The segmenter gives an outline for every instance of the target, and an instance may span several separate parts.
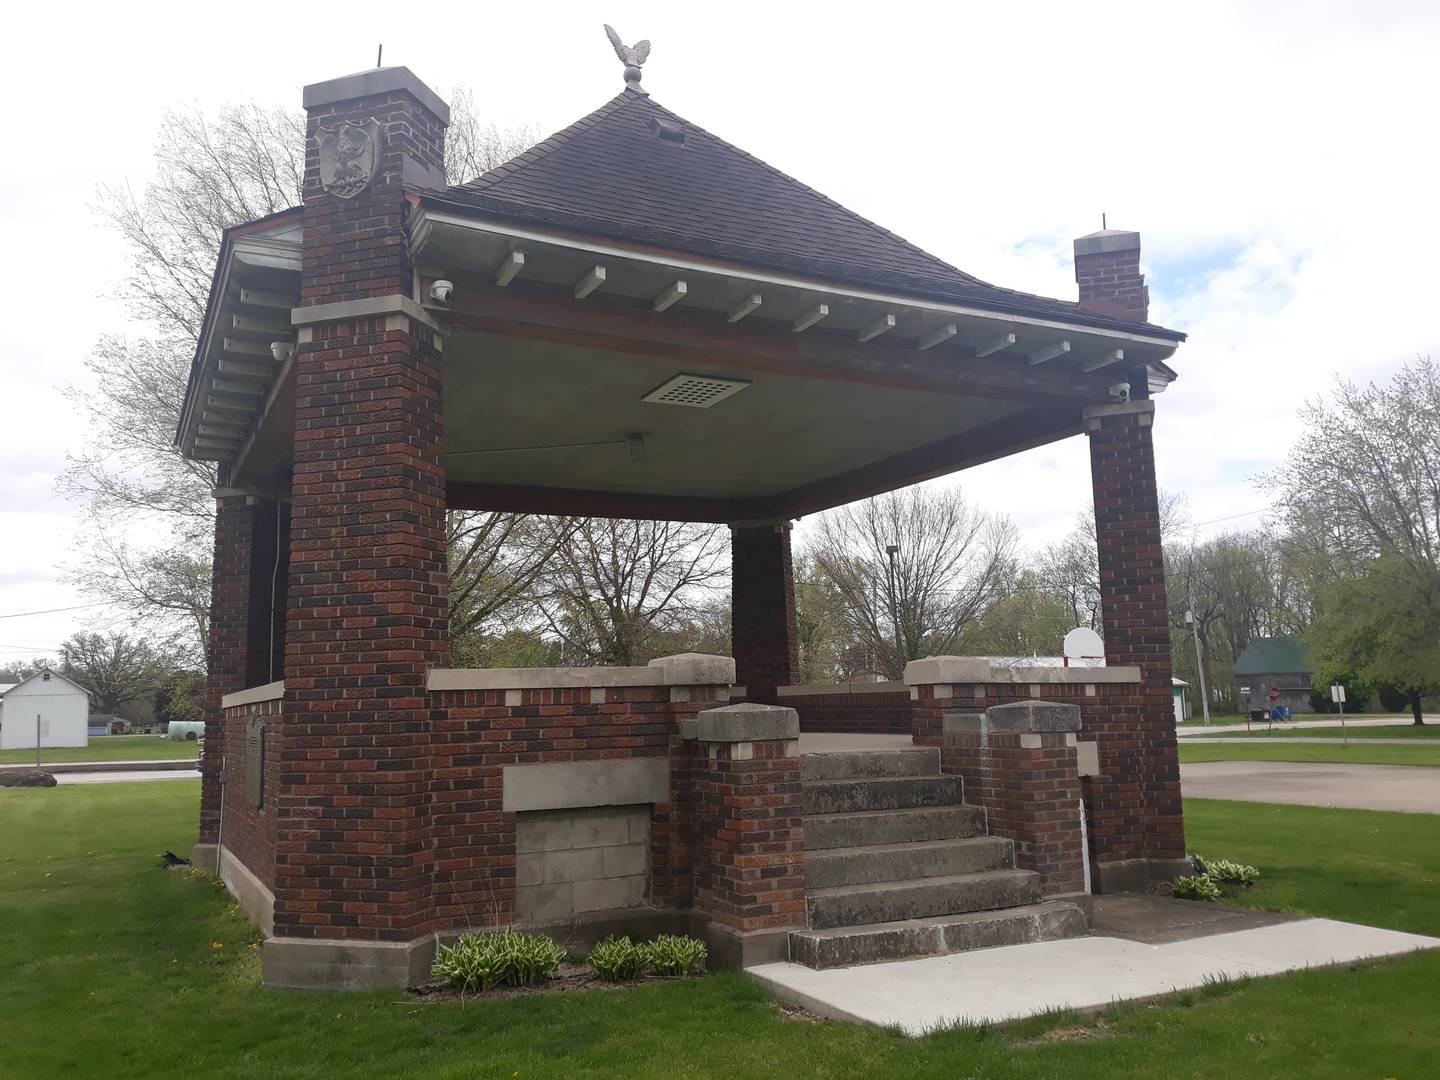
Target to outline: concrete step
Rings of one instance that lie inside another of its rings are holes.
[[[813,930],[847,927],[1013,907],[1036,903],[1040,900],[1040,877],[1032,871],[1005,869],[959,875],[870,884],[811,889],[807,893],[807,926]]]
[[[940,771],[940,754],[938,746],[872,751],[849,751],[808,754],[802,756],[802,780],[823,781],[893,777],[938,776]]]
[[[946,954],[993,947],[1062,939],[1086,934],[1090,928],[1083,909],[1066,901],[1051,901],[1007,909],[828,929],[791,932],[789,939],[791,961],[815,968],[831,968]]]
[[[1013,867],[1013,849],[1010,841],[999,837],[977,836],[969,838],[840,848],[809,852],[805,860],[806,883],[810,890],[824,888],[957,875]]]
[[[817,815],[804,818],[806,851],[983,836],[987,830],[983,808],[969,805],[946,806]]]
[[[802,812],[806,815],[840,813],[871,810],[956,805],[963,801],[963,784],[959,776],[928,776],[825,781],[806,781],[802,783]]]

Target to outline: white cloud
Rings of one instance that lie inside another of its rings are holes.
[[[1416,353],[1440,352],[1440,330],[1433,316],[1440,223],[1430,189],[1440,161],[1433,130],[1433,58],[1440,43],[1440,6],[1425,2],[949,5],[773,5],[719,18],[713,9],[618,1],[604,13],[629,40],[649,36],[655,44],[644,82],[660,101],[972,273],[1010,287],[1073,296],[1068,240],[1100,223],[1142,230],[1155,318],[1192,334],[1173,362],[1183,378],[1160,399],[1157,439],[1161,485],[1187,494],[1197,521],[1254,509],[1265,501],[1245,480],[1284,455],[1296,404],[1328,387],[1333,373],[1380,378]],[[30,256],[4,260],[4,295],[25,302],[0,335],[5,424],[0,425],[0,464],[11,484],[0,563],[52,574],[50,586],[0,584],[0,614],[75,600],[52,576],[63,519],[43,480],[83,438],[83,428],[52,388],[86,380],[82,362],[92,340],[124,319],[101,295],[122,274],[121,253],[86,208],[98,183],[143,186],[161,110],[192,101],[210,109],[239,98],[298,106],[301,84],[369,66],[382,38],[387,62],[407,64],[436,88],[467,85],[494,120],[559,128],[617,92],[621,76],[590,4],[462,5],[400,15],[392,4],[298,6],[257,0],[239,20],[226,9],[152,4],[139,22],[133,8],[30,5],[9,18],[15,48],[0,75],[9,99],[33,102],[23,164],[0,181],[0,220],[10,248]],[[974,497],[1013,514],[1037,545],[1061,535],[1089,496],[1088,458],[1080,438],[961,475]],[[45,625],[58,642],[80,620]]]

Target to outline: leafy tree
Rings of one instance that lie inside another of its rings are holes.
[[[1414,568],[1401,558],[1390,556],[1375,561],[1363,575],[1337,584],[1334,598],[1310,633],[1311,648],[1325,669],[1351,670],[1366,689],[1383,686],[1398,688],[1407,696],[1415,725],[1423,725],[1422,697],[1440,690],[1440,573],[1419,581]]]
[[[1324,551],[1333,581],[1316,599],[1318,617],[1310,635],[1316,654],[1335,664],[1352,668],[1373,685],[1405,689],[1417,724],[1422,723],[1421,698],[1440,682],[1440,657],[1436,657],[1440,626],[1440,372],[1428,356],[1403,367],[1386,387],[1337,380],[1332,402],[1314,401],[1300,410],[1304,428],[1282,468],[1264,478],[1263,484],[1277,496],[1295,534],[1307,530],[1321,538],[1315,545]]]
[[[956,488],[939,489],[912,487],[833,510],[822,516],[805,554],[813,561],[817,577],[828,584],[840,602],[836,613],[849,638],[863,645],[873,659],[876,674],[899,680],[908,661],[924,656],[954,652],[964,633],[973,626],[996,599],[1006,593],[1015,570],[1019,536],[1009,519],[973,508]],[[890,547],[895,547],[892,571]]]
[[[200,721],[204,719],[203,698],[206,682],[204,672],[192,671],[173,671],[163,678],[154,691],[154,718],[163,731],[169,723],[179,721]]]
[[[698,615],[728,574],[728,536],[724,527],[676,522],[588,518],[570,526],[556,518],[536,518],[536,526],[556,553],[536,582],[535,607],[549,632],[559,639],[568,663],[634,665],[663,654],[662,642]],[[569,527],[569,538],[559,543],[557,533]]]
[[[104,713],[116,713],[124,706],[152,694],[165,677],[165,666],[157,650],[145,639],[118,632],[98,633],[82,633],[70,637],[61,647],[61,672],[91,693],[98,711]]]

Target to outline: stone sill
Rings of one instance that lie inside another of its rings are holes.
[[[430,692],[505,690],[712,685],[732,685],[736,669],[732,658],[699,654],[682,654],[657,659],[642,667],[586,667],[431,669],[427,679],[427,688]]]
[[[284,680],[259,686],[224,695],[221,700],[221,708],[226,709],[269,701],[283,699],[285,688]]]

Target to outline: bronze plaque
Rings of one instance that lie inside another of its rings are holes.
[[[252,716],[247,723],[244,755],[246,796],[251,805],[258,808],[263,804],[264,744],[264,720],[258,716]]]

